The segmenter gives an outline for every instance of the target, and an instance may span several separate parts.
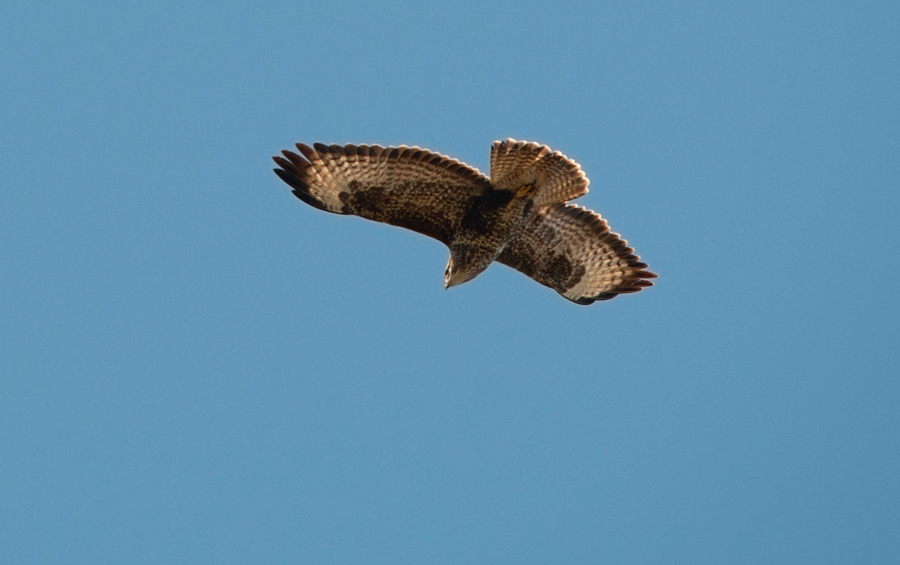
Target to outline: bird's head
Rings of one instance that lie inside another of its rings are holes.
[[[463,270],[454,265],[453,256],[449,260],[445,273],[444,280],[445,289],[449,289],[451,287],[468,281],[475,277],[477,273],[470,270]]]
[[[444,280],[445,290],[453,286],[464,283],[474,278],[484,270],[490,262],[490,258],[482,258],[479,254],[475,253],[472,247],[464,245],[453,245],[451,248],[451,255],[446,268]]]

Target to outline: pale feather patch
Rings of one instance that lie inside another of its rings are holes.
[[[292,185],[304,185],[296,188],[316,201],[323,208],[331,212],[344,213],[344,203],[340,195],[352,193],[355,185],[391,187],[404,183],[416,182],[445,183],[452,182],[460,185],[481,186],[489,182],[481,172],[454,159],[416,147],[399,146],[386,148],[376,145],[327,145],[316,143],[311,147],[297,143],[297,148],[304,157],[288,151],[283,152],[286,158],[276,157],[276,161],[282,168],[281,177]],[[289,179],[290,175],[295,178],[294,184]]]

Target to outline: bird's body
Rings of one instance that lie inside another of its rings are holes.
[[[576,163],[542,145],[508,140],[494,143],[491,153],[491,179],[455,160],[415,147],[345,146],[314,144],[313,148],[297,143],[301,155],[288,151],[274,158],[280,168],[275,170],[299,199],[317,208],[340,214],[350,214],[415,230],[447,244],[451,254],[445,274],[446,288],[471,280],[496,260],[511,266],[581,305],[610,298],[620,293],[634,292],[652,284],[646,279],[655,277],[617,234],[610,233],[605,221],[592,212],[565,202],[586,193],[588,181]]]

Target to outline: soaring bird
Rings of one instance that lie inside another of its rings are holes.
[[[495,142],[491,147],[490,178],[460,161],[417,147],[389,147],[358,145],[295,144],[300,154],[285,150],[273,159],[279,167],[274,172],[293,189],[293,195],[309,205],[329,212],[353,215],[406,228],[434,238],[449,246],[450,254],[444,277],[445,289],[471,280],[496,261],[512,267],[582,306],[652,286],[649,280],[656,277],[618,234],[613,233],[598,213],[567,202],[588,192],[588,181],[579,165],[559,152],[538,144],[509,139]]]

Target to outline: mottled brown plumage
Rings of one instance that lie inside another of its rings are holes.
[[[650,278],[656,278],[617,234],[611,233],[605,221],[592,211],[565,203],[586,193],[588,182],[577,163],[542,145],[510,140],[494,142],[491,151],[491,178],[457,161],[420,148],[314,144],[312,148],[302,144],[296,146],[300,154],[287,151],[273,158],[280,168],[274,172],[291,187],[298,198],[316,208],[340,214],[350,214],[407,228],[437,239],[449,247],[451,254],[445,274],[446,288],[472,279],[495,260],[514,268],[577,303],[587,304],[651,286]]]

